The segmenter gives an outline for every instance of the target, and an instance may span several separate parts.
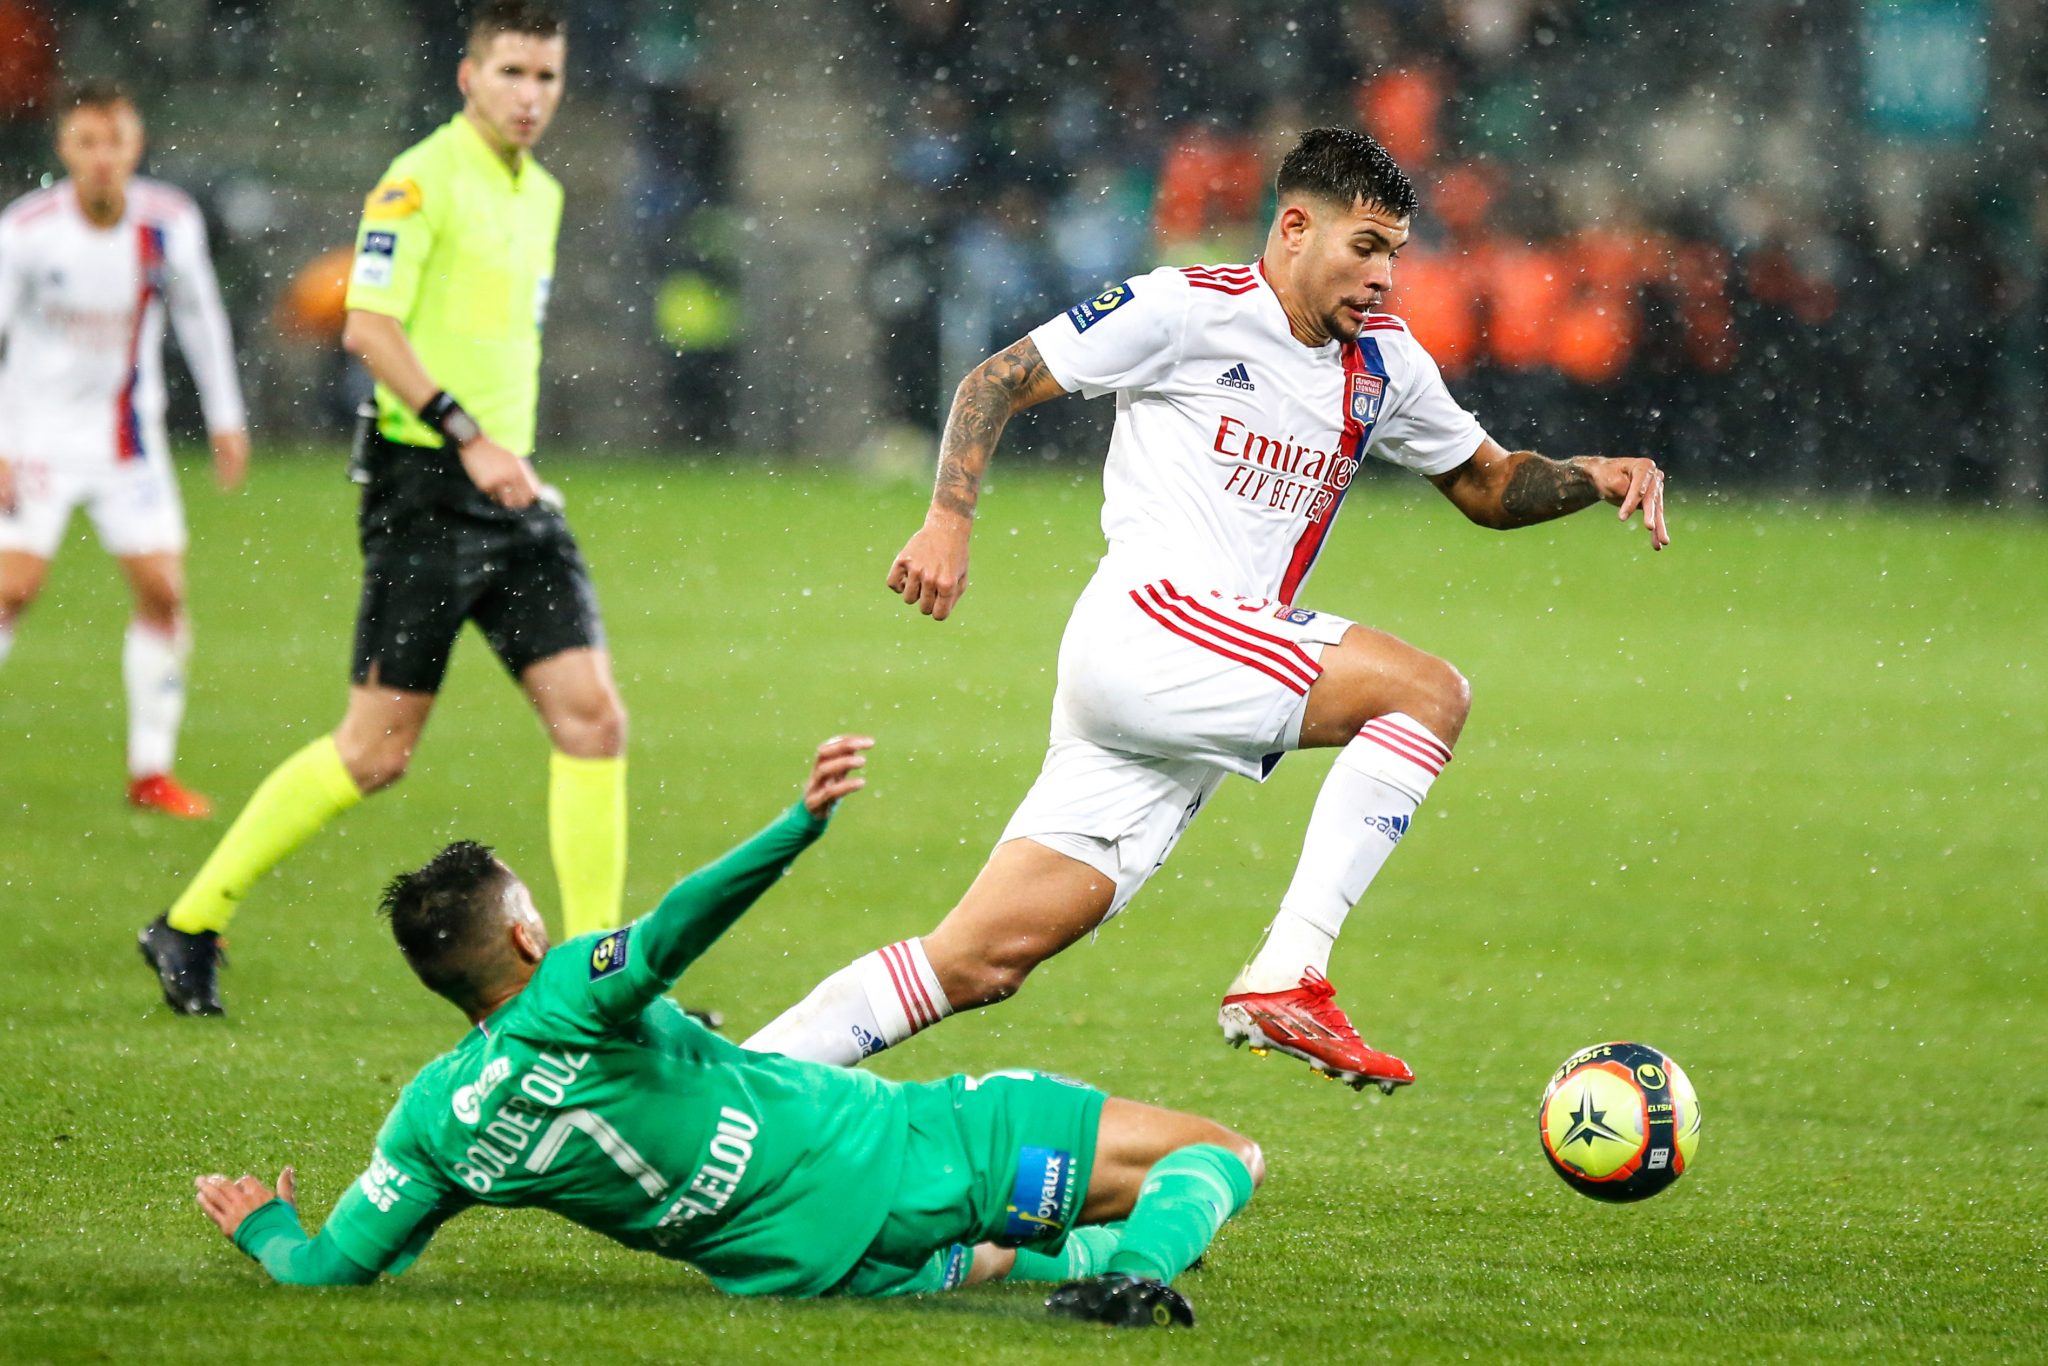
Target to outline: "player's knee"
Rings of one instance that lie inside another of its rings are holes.
[[[18,581],[0,582],[0,627],[9,626],[25,612],[38,596],[41,586],[38,580],[25,579]]]
[[[352,747],[337,736],[337,746],[347,771],[361,793],[366,796],[394,785],[406,775],[412,756],[412,746],[408,743],[401,743],[389,736],[372,743]]]
[[[175,592],[150,592],[138,595],[135,603],[134,616],[137,621],[153,630],[166,634],[174,632],[179,626],[183,613],[183,596]]]
[[[1211,1121],[1216,1133],[1206,1141],[1231,1153],[1241,1161],[1250,1175],[1254,1189],[1262,1185],[1266,1174],[1265,1161],[1262,1148],[1257,1142],[1227,1127]]]
[[[600,689],[557,711],[549,720],[555,747],[564,753],[579,758],[614,758],[624,751],[627,721],[624,706],[613,689]]]
[[[1441,672],[1438,687],[1439,704],[1449,716],[1454,718],[1454,727],[1461,727],[1469,715],[1471,704],[1471,689],[1469,681],[1459,669],[1447,662],[1439,660],[1438,664]]]
[[[1266,1175],[1266,1166],[1262,1148],[1258,1143],[1236,1134],[1234,1143],[1227,1146],[1245,1165],[1250,1175],[1254,1190],[1262,1186]]]
[[[1008,999],[1019,991],[1036,963],[1014,955],[985,954],[943,963],[933,959],[933,968],[953,1010],[966,1010],[994,1004]]]
[[[1404,708],[1447,744],[1455,742],[1469,714],[1471,699],[1470,684],[1461,671],[1447,661],[1426,656],[1426,662],[1417,670],[1415,680],[1415,698]]]

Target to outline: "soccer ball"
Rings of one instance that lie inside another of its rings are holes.
[[[1553,1168],[1570,1187],[1589,1197],[1612,1202],[1632,1202],[1650,1197],[1674,1183],[1693,1163],[1702,1119],[1692,1084],[1678,1064],[1656,1048],[1633,1042],[1608,1042],[1575,1052],[1556,1070],[1544,1092],[1537,1116],[1544,1153]]]

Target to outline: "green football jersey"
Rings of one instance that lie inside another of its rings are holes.
[[[545,955],[529,985],[408,1084],[382,1128],[370,1166],[339,1200],[319,1239],[367,1271],[400,1271],[412,1261],[438,1224],[472,1204],[544,1207],[631,1247],[688,1261],[728,1292],[811,1296],[829,1290],[850,1271],[879,1231],[899,1185],[908,1125],[906,1088],[867,1074],[746,1051],[704,1029],[663,996],[677,974],[824,829],[799,805],[746,844],[677,886],[654,912],[621,930],[572,940]]]

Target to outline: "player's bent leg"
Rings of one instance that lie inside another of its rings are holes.
[[[251,886],[319,829],[401,774],[433,704],[433,694],[407,692],[371,685],[352,687],[349,709],[340,728],[295,752],[266,777],[167,913],[143,929],[140,939],[143,956],[156,969],[167,1002],[184,1014],[213,1014],[221,1011],[217,988],[219,940]]]
[[[552,746],[561,753],[587,759],[618,757],[624,753],[627,714],[615,683],[608,652],[600,648],[584,647],[560,651],[525,667],[519,674],[519,683],[546,727]]]
[[[1330,954],[1346,918],[1408,829],[1437,774],[1448,761],[1469,709],[1469,688],[1455,668],[1385,633],[1353,625],[1322,658],[1324,670],[1307,697],[1300,744],[1342,747],[1311,812],[1300,861],[1262,944],[1225,996],[1218,1018],[1228,1043],[1282,1051],[1356,1087],[1374,1084],[1389,1092],[1414,1080],[1408,1064],[1365,1043],[1340,1007],[1326,975]]]
[[[1115,1248],[1100,1271],[1062,1284],[1046,1302],[1053,1314],[1122,1326],[1193,1326],[1193,1308],[1170,1283],[1201,1256],[1225,1221],[1243,1209],[1264,1177],[1264,1159],[1257,1144],[1220,1124],[1195,1116],[1113,1098],[1105,1102],[1100,1118],[1094,1164],[1081,1217],[1085,1223],[1122,1218]]]
[[[1320,658],[1321,672],[1308,692],[1300,739],[1301,749],[1347,746],[1370,720],[1389,713],[1401,713],[1424,725],[1444,747],[1454,746],[1470,711],[1469,684],[1454,666],[1389,634],[1353,624],[1336,646],[1325,649]]]
[[[382,685],[374,668],[366,683],[352,685],[345,715],[330,737],[333,749],[360,796],[370,795],[399,781],[407,770],[435,701],[436,693]]]
[[[744,1042],[745,1048],[848,1067],[899,1043],[957,1011],[990,1004],[1013,995],[1032,969],[1103,922],[1113,902],[1114,884],[1098,870],[1027,838],[1001,843],[961,901],[933,933],[875,949],[824,980],[803,999]]]
[[[550,849],[558,880],[566,938],[613,927],[620,922],[627,849],[626,762],[623,756],[627,720],[604,649],[578,648],[560,652],[525,668],[519,682],[548,730],[553,748],[550,761],[549,806]]]
[[[976,1008],[1005,1000],[1017,992],[1032,970],[1100,926],[1113,907],[1118,886],[1105,872],[1029,837],[1000,843],[957,905],[922,942],[951,1011]]]
[[[1163,1157],[1185,1148],[1208,1146],[1224,1150],[1236,1158],[1252,1187],[1263,1184],[1266,1169],[1262,1150],[1256,1142],[1217,1122],[1207,1118],[1112,1096],[1105,1100],[1098,1125],[1093,1168],[1079,1219],[1085,1224],[1104,1224],[1127,1218],[1135,1207],[1151,1170]]]
[[[50,562],[48,558],[18,550],[0,550],[0,664],[4,664],[12,646],[16,624],[39,594],[46,579]]]
[[[167,551],[122,556],[118,560],[132,591],[133,615],[123,639],[123,675],[128,708],[128,799],[132,805],[185,818],[201,818],[211,813],[212,803],[173,777],[177,740],[185,708],[187,663],[192,645],[184,613],[184,569],[182,553]]]

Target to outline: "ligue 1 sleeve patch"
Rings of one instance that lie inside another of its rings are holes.
[[[351,279],[352,283],[373,288],[388,287],[392,278],[397,242],[397,234],[390,231],[371,231],[364,235],[356,257]]]
[[[1064,1231],[1069,1217],[1067,1206],[1073,1178],[1073,1157],[1069,1151],[1027,1146],[1020,1151],[1010,1202],[1007,1206],[1003,1241],[1014,1246],[1054,1236]]]
[[[627,956],[627,944],[631,926],[616,931],[596,941],[593,945],[590,957],[590,979],[594,981],[614,973],[624,966]]]
[[[388,221],[406,218],[420,209],[423,203],[422,193],[417,183],[409,178],[384,181],[372,190],[365,200],[363,215],[366,219]]]
[[[1134,292],[1133,285],[1127,282],[1112,286],[1093,298],[1069,309],[1066,315],[1072,323],[1077,333],[1084,333],[1097,322],[1132,299]]]

